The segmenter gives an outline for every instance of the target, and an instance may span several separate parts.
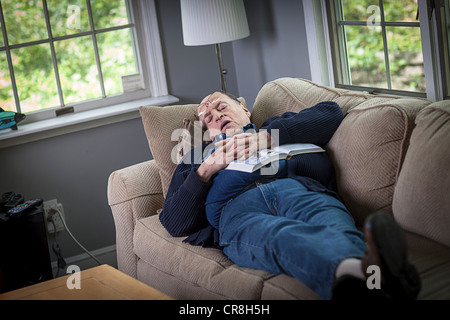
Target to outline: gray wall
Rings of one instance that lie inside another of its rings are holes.
[[[139,118],[7,148],[0,149],[0,192],[13,191],[21,193],[27,198],[57,199],[63,204],[68,225],[80,242],[89,250],[94,250],[115,244],[115,229],[106,194],[108,176],[112,171],[152,158]],[[250,106],[263,84],[279,77],[288,76],[310,78],[302,4],[295,0],[245,0],[251,35],[245,39],[223,45],[224,63],[229,72],[227,77],[228,91],[245,97]],[[221,88],[214,46],[189,47],[183,46],[179,0],[156,0],[156,5],[169,89],[169,93],[180,98],[180,103],[199,102],[206,94]],[[84,252],[63,232],[57,236],[64,257],[75,256]]]
[[[63,135],[0,150],[2,173],[0,183],[0,192],[14,191],[23,195],[26,199],[41,198],[45,200],[56,199],[63,205],[67,224],[74,235],[89,251],[115,244],[114,226],[106,195],[107,180],[110,173],[114,170],[147,160],[151,156],[140,120],[135,119],[101,127]],[[66,232],[60,232],[57,237],[64,257],[76,255],[83,253],[69,237]],[[53,241],[53,235],[49,235],[49,240]]]
[[[288,77],[311,78],[306,39],[306,33],[303,16],[303,8],[302,1],[292,0],[244,0],[250,29],[250,38],[233,42],[233,48],[236,70],[239,95],[245,97],[249,106],[253,105],[256,96],[263,85],[269,81],[282,77]]]
[[[221,89],[221,84],[218,63],[214,45],[204,46],[184,46],[183,41],[181,17],[180,4],[180,0],[155,0],[156,4],[159,21],[159,28],[165,62],[165,67],[169,90],[171,94],[175,95],[180,99],[180,103],[188,103],[199,102],[208,94],[214,91]],[[223,63],[228,72],[226,77],[227,81],[227,91],[232,92],[237,92],[235,67],[234,66],[232,43],[226,43],[222,45]]]

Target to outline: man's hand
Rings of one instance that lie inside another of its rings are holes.
[[[235,159],[232,152],[227,153],[225,147],[222,146],[217,148],[199,167],[196,172],[200,179],[206,182],[208,182],[214,174],[223,169],[231,162]]]
[[[219,171],[227,167],[229,163],[237,159],[244,160],[254,154],[259,150],[270,148],[271,144],[270,134],[266,131],[261,131],[257,133],[242,133],[218,142],[216,144],[216,151],[208,157],[200,166],[197,171],[197,175],[205,182],[209,181],[212,176]]]
[[[262,131],[257,133],[242,133],[218,142],[216,143],[216,147],[225,147],[226,151],[229,156],[233,155],[234,159],[244,160],[255,154],[259,150],[270,148],[271,143],[270,134],[266,131]]]

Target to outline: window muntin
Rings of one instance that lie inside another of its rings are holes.
[[[436,2],[436,14],[440,27],[438,31],[440,42],[440,55],[441,67],[444,71],[442,72],[443,76],[442,79],[444,89],[443,92],[445,99],[450,99],[450,31],[450,0],[442,0]]]

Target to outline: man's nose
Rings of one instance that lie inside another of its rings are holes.
[[[216,111],[214,114],[214,117],[216,122],[222,119],[223,115],[220,111]]]

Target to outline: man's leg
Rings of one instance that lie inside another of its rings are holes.
[[[224,247],[224,253],[233,261],[241,266],[262,269],[276,274],[283,273],[290,275],[300,280],[326,299],[331,298],[331,289],[337,266],[343,260],[350,257],[362,257],[366,249],[362,233],[355,228],[353,219],[343,204],[333,197],[327,195],[309,191],[300,183],[291,179],[285,179],[262,185],[239,196],[228,204],[224,209],[221,217],[220,226],[221,243]]]

